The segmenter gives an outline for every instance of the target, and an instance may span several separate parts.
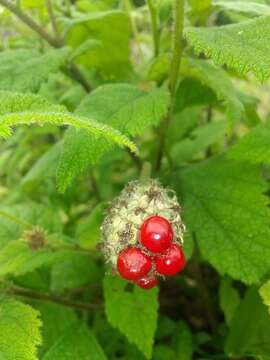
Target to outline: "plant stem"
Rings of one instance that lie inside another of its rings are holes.
[[[17,224],[18,225],[22,226],[27,228],[32,227],[32,224],[29,223],[15,216],[5,212],[5,211],[0,210],[0,216],[5,218]]]
[[[169,78],[169,88],[171,96],[171,103],[168,112],[167,116],[162,121],[160,126],[159,141],[159,145],[157,153],[157,157],[155,167],[155,171],[158,173],[161,167],[162,158],[164,153],[165,143],[166,136],[169,124],[172,117],[173,110],[174,104],[176,87],[178,78],[180,64],[182,55],[182,51],[183,47],[182,44],[183,28],[184,20],[184,4],[185,0],[175,0],[174,5],[174,19],[172,41],[172,57]]]
[[[132,7],[130,3],[130,0],[123,0],[124,9],[129,17],[133,34],[136,42],[137,43],[138,51],[141,61],[144,61],[144,55],[141,46],[139,36],[139,34],[136,23],[132,17],[131,11],[132,13]]]
[[[58,41],[62,41],[60,39],[60,34],[58,28],[56,19],[52,4],[51,0],[46,0],[46,4],[48,12],[52,26],[55,36]]]
[[[6,8],[20,19],[22,22],[39,35],[49,44],[53,47],[57,48],[61,48],[64,44],[62,40],[53,37],[49,34],[36,22],[30,16],[15,5],[11,3],[7,0],[0,0],[0,5]],[[81,85],[87,92],[91,92],[91,87],[87,80],[75,63],[71,63],[68,69],[68,76],[76,81],[81,84]]]
[[[151,19],[152,34],[153,38],[154,52],[154,56],[157,57],[159,53],[159,43],[160,39],[159,28],[158,9],[156,4],[153,3],[153,0],[147,0],[147,3],[149,8]]]
[[[78,310],[85,310],[90,311],[94,309],[100,308],[101,304],[85,303],[81,303],[72,301],[54,294],[37,292],[32,290],[16,286],[13,286],[8,290],[15,295],[16,295],[37,300],[45,301],[55,303]]]
[[[37,23],[26,13],[14,4],[7,0],[0,0],[0,4],[14,14],[24,23],[43,38],[44,39],[52,46],[58,48],[62,46],[62,45],[58,40],[54,38],[49,34]]]
[[[169,88],[171,93],[172,103],[174,100],[175,92],[179,73],[179,69],[182,55],[183,46],[182,41],[184,25],[184,0],[175,0],[174,7],[174,24],[173,29],[172,48],[173,48],[171,64],[169,78]]]
[[[99,189],[97,180],[95,175],[93,171],[92,171],[90,175],[90,178],[93,190],[94,193],[97,201],[100,202],[102,201],[102,197]]]

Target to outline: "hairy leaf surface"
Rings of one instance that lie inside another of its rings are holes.
[[[10,300],[0,299],[0,358],[4,360],[13,360],[17,359],[24,360],[37,360],[37,348],[41,343],[41,337],[40,332],[41,322],[39,318],[39,313],[30,306],[14,300]]]
[[[156,89],[150,92],[145,92],[132,85],[122,84],[117,84],[113,85],[106,85],[98,88],[83,100],[77,110],[77,114],[95,119],[101,124],[108,124],[124,133],[134,136],[143,134],[145,128],[150,125],[156,125],[160,120],[166,114],[169,102],[169,96],[167,90],[163,89]],[[78,132],[71,130],[66,133],[63,152],[60,160],[57,177],[59,189],[63,191],[69,186],[75,176],[85,171],[91,165],[96,163],[105,152],[112,149],[113,143],[104,140],[80,131]]]
[[[264,81],[269,77],[270,73],[270,16],[268,15],[237,24],[206,28],[187,28],[185,34],[188,41],[195,49],[197,53],[204,53],[207,57],[211,57],[215,63],[221,65],[225,64],[242,74],[252,72],[259,80]]]
[[[266,189],[266,182],[262,179],[260,169],[249,164],[226,160],[222,155],[188,168],[180,173],[178,181],[178,188],[184,203],[185,216],[189,232],[194,233],[203,257],[207,260],[222,274],[228,274],[235,279],[239,279],[248,284],[258,282],[270,267],[270,253],[269,240],[270,236],[268,198],[263,194]]]
[[[126,282],[115,276],[106,276],[104,280],[105,309],[108,320],[112,326],[116,327],[127,337],[130,342],[135,343],[142,352],[143,352],[147,359],[151,358],[152,349],[157,323],[157,313],[158,307],[157,294],[157,290],[153,289],[149,291],[145,291]],[[130,284],[132,287],[131,292],[127,289]]]

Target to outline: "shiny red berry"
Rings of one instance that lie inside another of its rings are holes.
[[[167,249],[171,245],[173,238],[173,230],[171,225],[169,221],[164,218],[160,216],[152,216],[145,220],[141,227],[140,232],[140,240],[143,246],[144,246],[150,251],[154,253],[161,253]]]
[[[136,281],[144,276],[151,270],[152,264],[151,259],[138,248],[134,247],[130,247],[121,251],[118,256],[117,263],[117,268],[119,273],[124,279]]]
[[[177,244],[172,244],[165,253],[160,255],[161,256],[155,256],[154,259],[155,264],[157,273],[168,276],[170,275],[174,275],[184,269],[185,263],[185,257],[182,248]]]
[[[157,285],[158,283],[158,282],[155,276],[151,275],[147,275],[143,277],[136,281],[136,283],[140,288],[145,289],[151,289]]]

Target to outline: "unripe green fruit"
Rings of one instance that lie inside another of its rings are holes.
[[[183,238],[185,227],[181,218],[181,208],[178,202],[175,194],[172,190],[163,188],[158,181],[152,179],[144,182],[135,181],[131,182],[124,188],[119,197],[114,200],[109,208],[101,228],[102,234],[102,246],[107,262],[111,264],[114,270],[116,267],[118,254],[124,249],[130,246],[142,247],[140,240],[140,229],[144,221],[149,217],[155,215],[161,216],[168,220],[172,227],[174,235],[173,241],[177,243],[183,244]]]

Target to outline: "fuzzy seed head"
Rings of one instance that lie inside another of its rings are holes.
[[[118,253],[129,246],[135,246],[142,249],[139,237],[140,229],[144,221],[149,217],[155,215],[161,216],[165,218],[171,223],[174,234],[174,241],[183,244],[183,236],[185,231],[185,227],[181,217],[181,209],[174,191],[162,187],[158,181],[152,179],[145,182],[133,181],[128,184],[121,193],[119,197],[114,200],[108,210],[101,229],[102,233],[102,246],[107,262],[111,263],[114,270],[116,268]]]
[[[33,250],[38,250],[44,246],[46,241],[46,231],[42,228],[38,226],[36,226],[30,230],[24,232],[23,237],[26,241],[28,244],[29,248],[30,248]]]

